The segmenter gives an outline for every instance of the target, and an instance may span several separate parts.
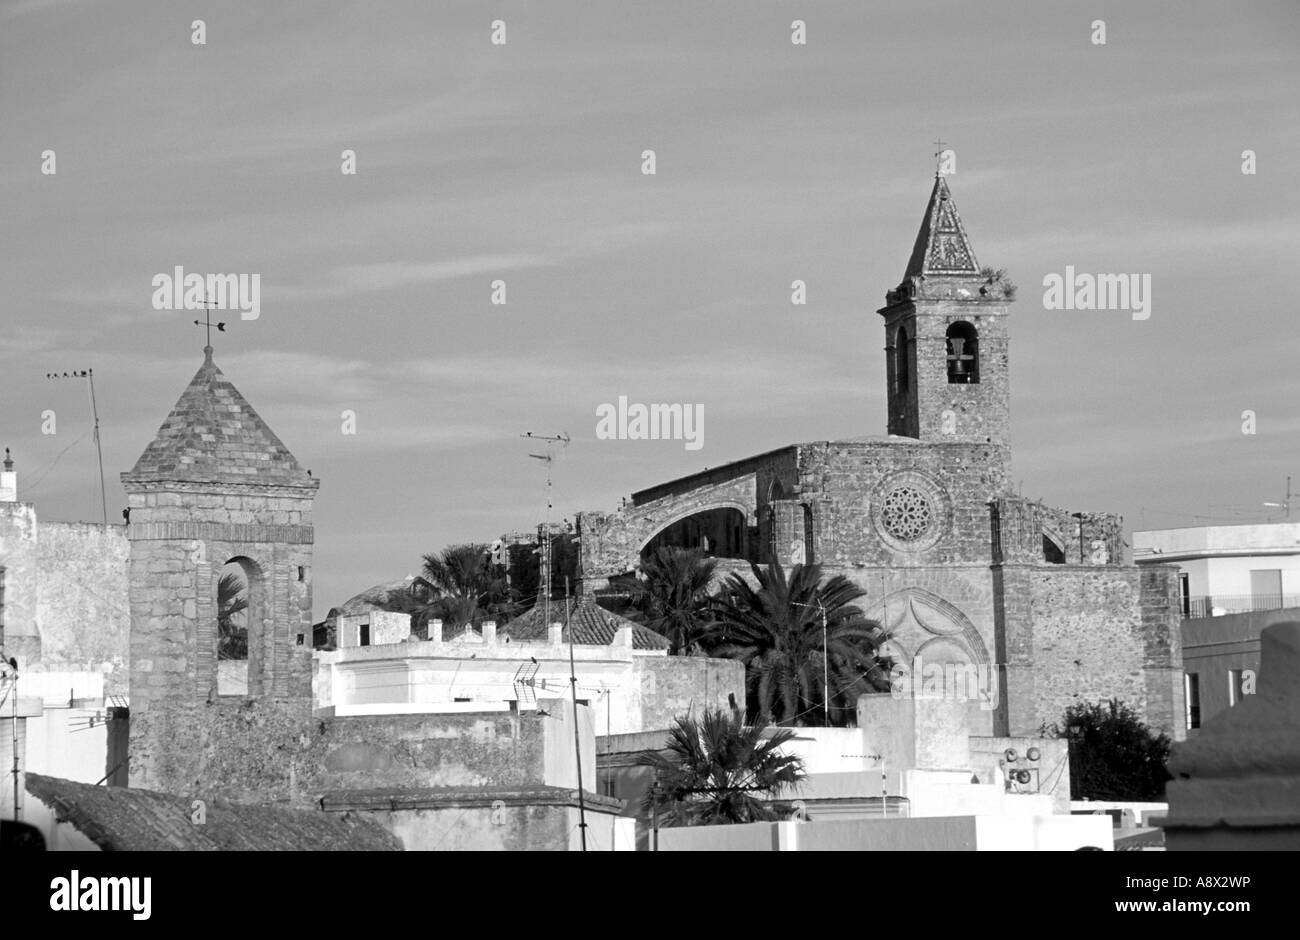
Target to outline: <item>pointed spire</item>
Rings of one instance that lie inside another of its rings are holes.
[[[167,481],[252,484],[317,488],[319,482],[310,476],[214,362],[212,346],[206,346],[204,361],[131,471],[123,475],[124,482]]]
[[[904,282],[913,277],[945,276],[978,276],[980,269],[944,177],[936,173],[934,185],[904,277]]]

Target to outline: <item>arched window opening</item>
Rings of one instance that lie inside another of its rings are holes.
[[[642,560],[662,546],[700,549],[706,557],[746,559],[748,552],[744,512],[734,508],[722,507],[702,511],[678,520],[667,526],[646,543],[641,552]]]
[[[228,560],[221,568],[216,587],[217,644],[217,691],[219,695],[255,695],[261,693],[264,652],[262,648],[261,570],[249,558],[239,557]]]
[[[1063,546],[1057,542],[1054,538],[1045,533],[1042,536],[1042,548],[1044,561],[1051,564],[1065,564],[1066,560]]]
[[[964,321],[951,324],[947,331],[947,367],[949,384],[979,384],[979,363],[978,334],[973,325]]]

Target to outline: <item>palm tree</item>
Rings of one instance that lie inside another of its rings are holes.
[[[247,627],[236,622],[235,616],[248,610],[249,603],[244,580],[236,572],[232,571],[221,576],[218,583],[217,599],[218,617],[218,658],[224,660],[244,660],[248,659],[247,646]]]
[[[477,622],[481,611],[491,613],[504,612],[510,594],[501,567],[491,563],[488,545],[470,543],[447,546],[438,554],[423,555],[423,580],[437,593],[426,613],[443,620],[454,628]]]
[[[721,601],[714,607],[716,621],[707,638],[712,644],[711,655],[738,659],[745,664],[749,713],[754,720],[782,724],[847,724],[854,714],[858,694],[889,689],[888,661],[879,656],[880,645],[888,638],[879,624],[867,619],[853,602],[866,593],[841,574],[823,582],[820,565],[794,565],[788,575],[775,559],[766,570],[751,564],[757,590],[738,574],[732,574]],[[830,686],[830,719],[823,689]]]
[[[670,642],[669,655],[680,655],[698,650],[698,642],[713,619],[710,612],[711,599],[709,591],[716,565],[716,559],[706,558],[701,549],[660,546],[640,562],[638,570],[640,577],[631,588],[631,603],[641,615],[639,619],[652,629],[668,638]]]
[[[669,826],[743,823],[780,819],[779,806],[771,801],[783,791],[800,783],[806,776],[801,758],[780,753],[779,749],[795,737],[795,732],[783,728],[765,738],[762,726],[745,727],[738,709],[729,715],[719,709],[707,709],[699,720],[689,716],[676,718],[665,749],[641,752],[636,762],[654,769],[656,783],[641,803],[646,812],[658,808],[660,824]]]

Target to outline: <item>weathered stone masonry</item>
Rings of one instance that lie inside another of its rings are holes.
[[[1001,691],[997,710],[969,712],[974,734],[1031,735],[1060,719],[1068,705],[1118,696],[1135,707],[1156,727],[1181,737],[1182,689],[1175,580],[1167,570],[1139,576],[1124,540],[1122,520],[1113,514],[1069,513],[1011,493],[1009,312],[1013,289],[981,270],[945,182],[937,177],[903,280],[879,311],[885,327],[888,436],[793,445],[635,493],[617,513],[579,514],[583,589],[592,590],[634,568],[648,545],[685,543],[683,533],[697,536],[729,571],[747,567],[746,561],[818,562],[828,575],[843,574],[867,590],[866,610],[894,634],[888,650],[898,662],[970,663],[997,669]],[[744,515],[746,537],[739,551],[715,536],[733,511]]]
[[[311,716],[311,606],[312,502],[319,483],[306,472],[213,363],[210,348],[203,364],[132,471],[122,475],[130,506],[131,709],[130,785],[180,792],[223,786],[207,742],[251,701],[260,711],[306,726]],[[247,701],[220,701],[217,686],[217,584],[223,564],[239,559],[249,582]],[[252,742],[238,751],[251,758],[264,742]]]

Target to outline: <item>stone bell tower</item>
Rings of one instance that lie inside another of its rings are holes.
[[[878,311],[885,319],[887,362],[888,433],[934,443],[988,444],[1009,450],[1010,440],[1007,309],[1015,290],[978,264],[944,176],[937,176],[902,283],[887,293],[887,305]]]
[[[287,729],[311,719],[311,618],[312,506],[319,482],[310,476],[215,364],[209,346],[203,363],[132,470],[121,475],[130,506],[130,785],[182,793],[214,788],[256,789],[258,780],[243,773],[241,739],[231,723],[240,715],[246,740],[251,716]],[[219,663],[219,584],[223,568],[243,584],[244,609],[236,618],[246,632],[246,660],[231,655]]]

